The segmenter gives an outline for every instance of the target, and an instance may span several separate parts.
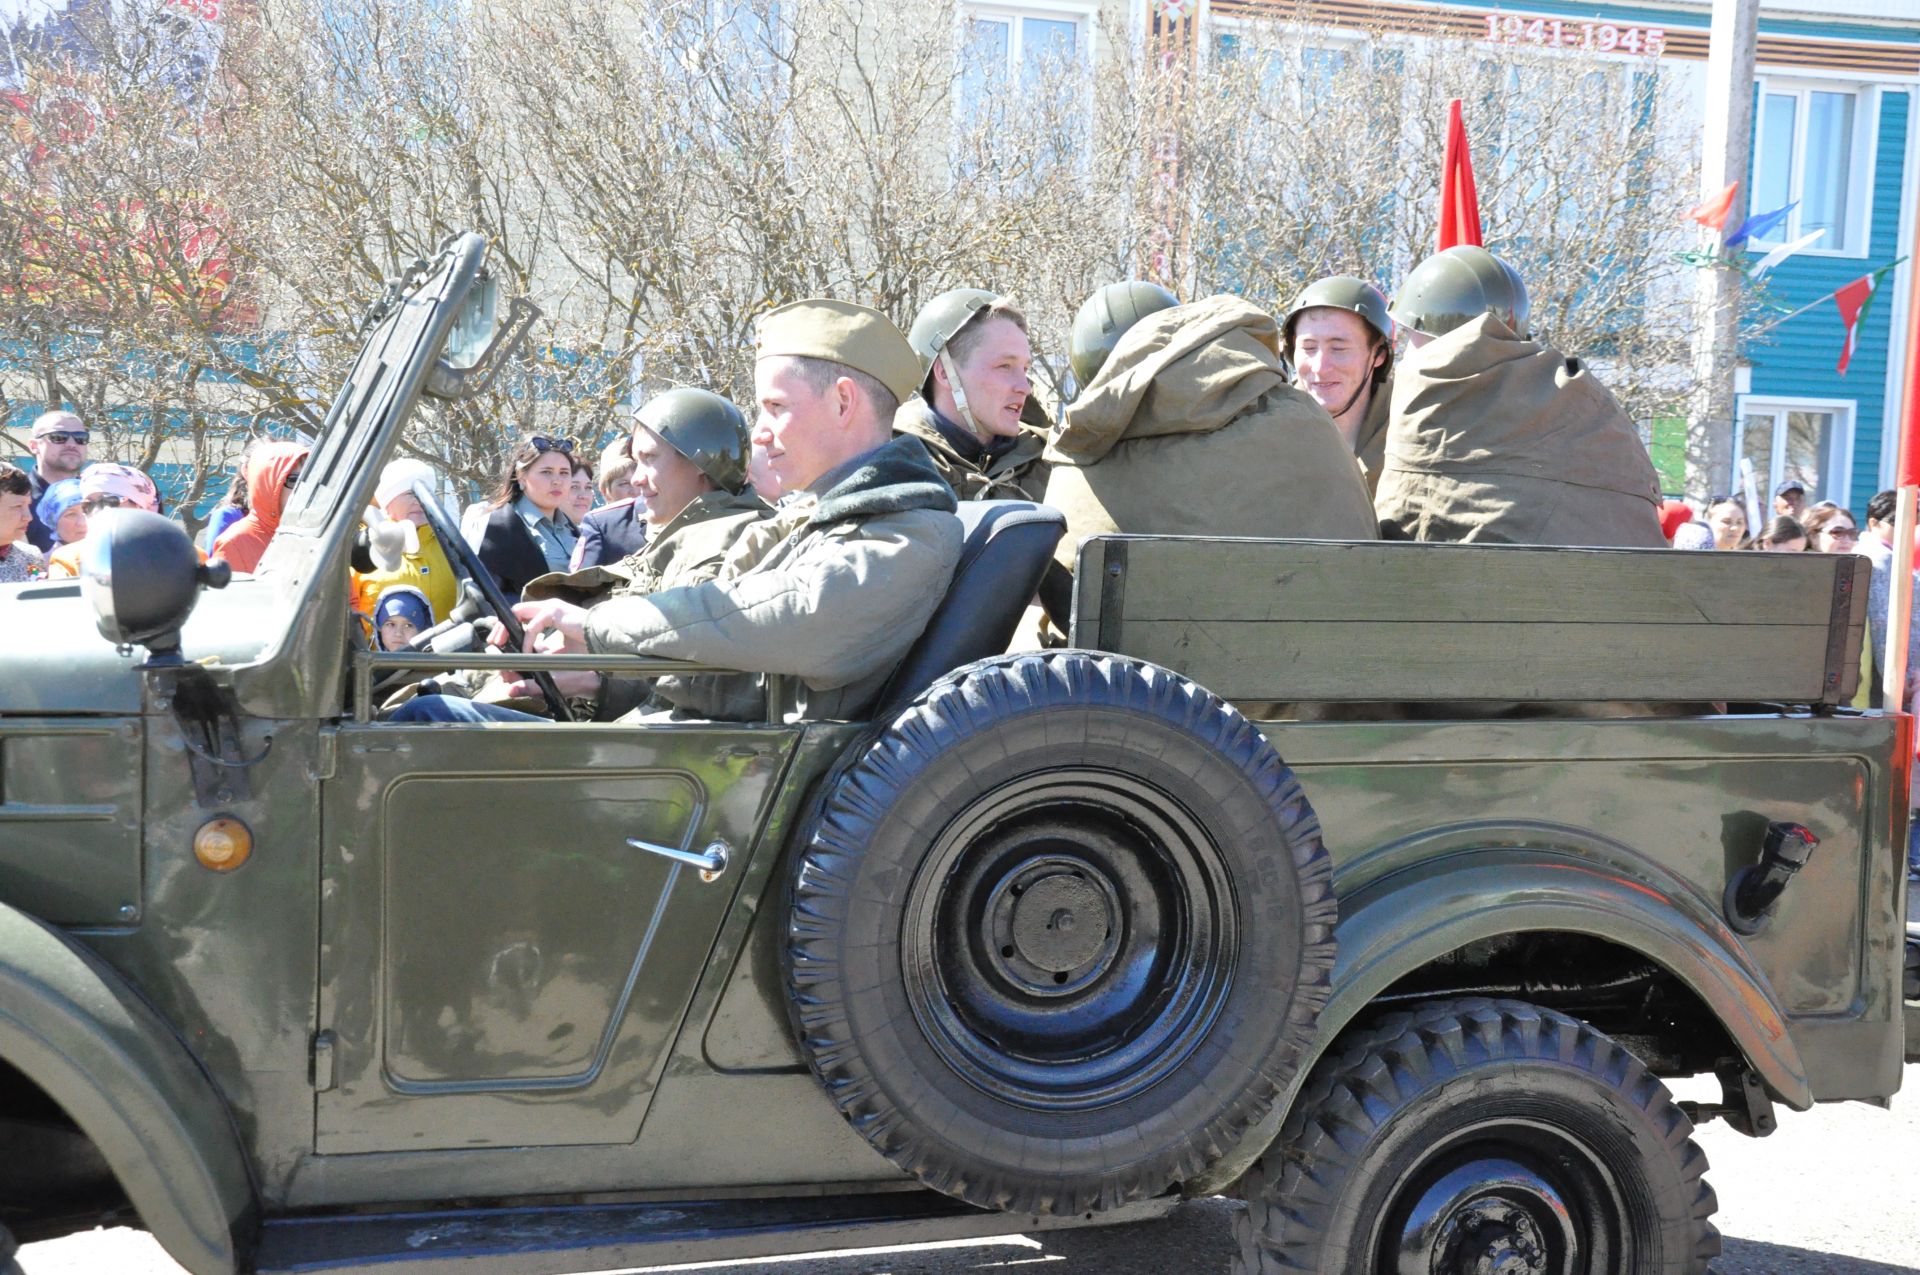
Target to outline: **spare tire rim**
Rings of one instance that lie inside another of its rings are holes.
[[[1488,1121],[1436,1143],[1400,1178],[1382,1214],[1371,1269],[1376,1275],[1564,1275],[1568,1272],[1618,1270],[1627,1221],[1632,1212],[1615,1178],[1592,1148],[1570,1132],[1531,1120]]]
[[[927,1041],[945,1064],[989,1096],[1033,1110],[1079,1110],[1125,1101],[1179,1069],[1208,1036],[1231,989],[1240,936],[1230,873],[1205,828],[1180,803],[1139,778],[1093,768],[1063,768],[1010,781],[970,802],[940,833],[915,876],[904,917],[902,955],[909,1004]]]

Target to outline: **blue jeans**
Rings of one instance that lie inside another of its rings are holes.
[[[389,721],[401,723],[490,723],[526,723],[531,722],[550,723],[550,719],[490,704],[476,702],[456,696],[426,695],[409,700],[393,713]]]

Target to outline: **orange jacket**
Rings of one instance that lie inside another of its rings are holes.
[[[258,447],[247,456],[244,474],[248,490],[248,512],[232,524],[215,542],[210,557],[225,560],[235,573],[253,573],[280,523],[287,478],[306,457],[310,448],[301,443],[277,442]]]

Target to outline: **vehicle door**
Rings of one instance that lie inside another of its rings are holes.
[[[720,724],[634,726],[540,724],[522,726],[342,724],[335,737],[333,771],[322,788],[321,981],[316,1149],[323,1153],[632,1142],[640,1128],[658,1076],[799,733],[788,727]],[[630,841],[686,852],[721,846],[732,862],[716,878]]]

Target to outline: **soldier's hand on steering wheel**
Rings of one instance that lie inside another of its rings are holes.
[[[517,603],[511,608],[525,631],[523,649],[530,653],[585,653],[587,648],[584,632],[587,609],[557,600]],[[504,637],[496,635],[495,645],[503,645]]]

